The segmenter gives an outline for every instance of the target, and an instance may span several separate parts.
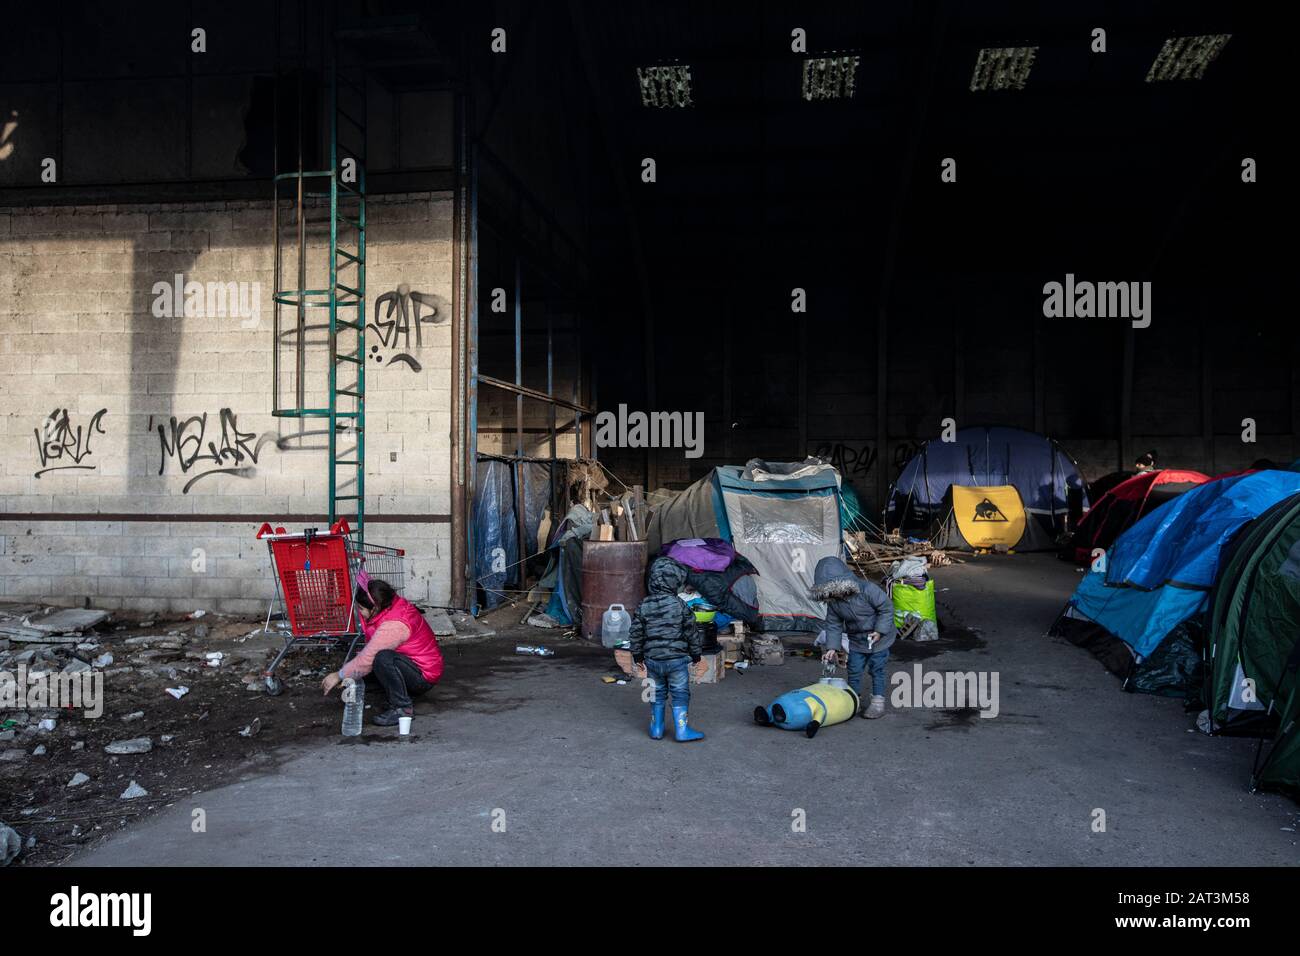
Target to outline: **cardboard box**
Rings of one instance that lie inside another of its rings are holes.
[[[701,657],[701,661],[707,663],[708,667],[703,677],[697,677],[692,669],[691,679],[693,683],[702,684],[708,684],[717,683],[725,677],[726,669],[722,652],[705,653]]]

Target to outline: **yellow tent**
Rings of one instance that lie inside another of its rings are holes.
[[[1012,485],[982,487],[953,485],[951,489],[953,516],[960,534],[972,549],[1015,548],[1020,544],[1026,529],[1026,513],[1018,490]]]

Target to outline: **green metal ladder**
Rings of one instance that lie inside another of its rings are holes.
[[[280,171],[277,118],[274,220],[275,233],[273,415],[284,419],[327,419],[329,472],[328,513],[330,525],[340,518],[348,519],[359,543],[365,540],[365,429],[366,109],[365,68],[340,66],[336,43],[328,64],[330,122],[328,148],[329,169],[304,170],[302,72],[299,76],[297,169]],[[306,398],[308,332],[318,328],[308,322],[309,310],[328,310],[328,400],[326,406],[309,407]],[[328,287],[308,289],[307,254],[307,212],[313,201],[328,199]],[[285,288],[282,279],[282,240],[281,210],[290,203],[297,237],[296,287]],[[281,351],[287,341],[293,347],[295,363],[293,402],[281,405]],[[293,309],[293,324],[286,332],[281,310]],[[339,433],[355,438],[349,447]]]

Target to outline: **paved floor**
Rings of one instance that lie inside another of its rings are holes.
[[[818,677],[819,663],[799,658],[698,689],[691,712],[708,739],[689,745],[647,739],[639,687],[603,684],[607,657],[568,647],[552,660],[513,657],[508,639],[449,651],[448,678],[417,721],[418,740],[400,744],[379,733],[293,751],[276,767],[171,808],[79,857],[79,864],[995,864],[1241,865],[1300,863],[1297,804],[1282,797],[1246,792],[1254,742],[1207,738],[1194,732],[1180,702],[1121,693],[1117,681],[1083,651],[1042,635],[1078,578],[1074,569],[1048,556],[987,557],[936,572],[947,619],[974,629],[978,638],[944,642],[944,653],[918,662],[926,669],[998,671],[1001,712],[995,720],[930,709],[893,710],[885,719],[828,728],[814,739],[752,724],[753,706]],[[192,808],[206,810],[207,832],[191,832]],[[1093,832],[1096,809],[1105,811],[1105,832]],[[913,670],[913,660],[894,660],[890,670]]]

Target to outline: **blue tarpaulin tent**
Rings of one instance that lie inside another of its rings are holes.
[[[951,486],[1015,486],[1028,516],[1035,518],[1050,541],[1062,531],[1072,495],[1080,507],[1087,508],[1086,486],[1073,460],[1054,440],[1039,434],[1012,427],[984,426],[963,428],[955,433],[953,441],[931,440],[905,465],[886,498],[886,527],[928,534],[931,527],[944,516],[946,497]]]
[[[1069,601],[1064,617],[1093,623],[1128,646],[1137,664],[1151,657],[1175,628],[1204,611],[1233,537],[1247,524],[1281,500],[1300,492],[1300,472],[1267,470],[1210,481],[1153,510],[1120,536],[1107,554],[1105,570],[1089,572]],[[1059,620],[1054,632],[1066,632]]]

